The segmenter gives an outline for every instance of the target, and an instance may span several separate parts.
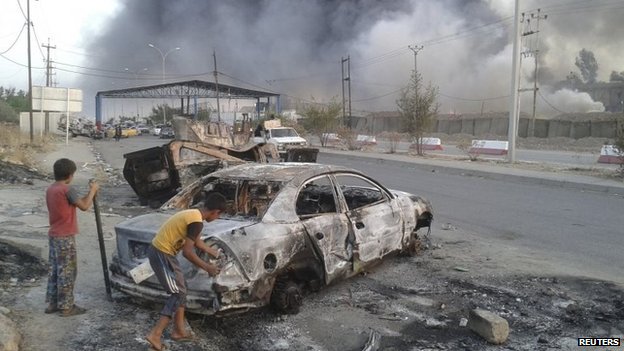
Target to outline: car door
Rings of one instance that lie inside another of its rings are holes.
[[[343,173],[335,175],[339,195],[346,207],[350,226],[355,238],[356,259],[364,263],[383,257],[386,253],[401,248],[402,224],[401,212],[396,199],[387,191],[371,180],[361,175],[352,173]]]
[[[300,189],[297,196],[296,211],[307,233],[317,252],[322,256],[325,275],[325,283],[327,284],[343,276],[349,275],[352,270],[353,235],[349,235],[350,225],[347,216],[340,208],[335,188],[329,176],[325,175],[307,180]]]

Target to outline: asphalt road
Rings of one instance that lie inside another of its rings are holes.
[[[586,275],[621,281],[624,270],[624,261],[621,254],[624,250],[624,226],[622,220],[624,197],[620,195],[586,192],[565,188],[556,188],[524,182],[505,181],[447,173],[443,171],[431,172],[427,167],[387,161],[335,155],[320,153],[318,161],[324,163],[337,164],[361,170],[391,188],[425,196],[432,201],[435,212],[434,232],[445,226],[457,227],[473,233],[486,243],[490,241],[497,241],[555,265],[563,265],[570,270]],[[168,141],[151,136],[140,136],[119,141],[95,141],[96,147],[114,168],[122,169],[124,160],[121,154],[163,144]]]

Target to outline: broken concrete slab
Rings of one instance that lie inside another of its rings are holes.
[[[502,344],[507,340],[509,333],[509,326],[507,320],[491,312],[480,309],[475,309],[470,312],[467,327],[488,341],[493,344]]]

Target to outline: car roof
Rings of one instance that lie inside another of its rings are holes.
[[[304,163],[289,162],[285,163],[275,163],[267,164],[249,163],[226,168],[210,174],[210,177],[237,179],[263,180],[272,181],[289,182],[296,178],[308,178],[320,174],[341,171],[355,172],[360,173],[355,170],[340,166],[320,164],[318,163]]]

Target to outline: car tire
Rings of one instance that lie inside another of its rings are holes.
[[[403,251],[406,254],[410,256],[415,256],[419,254],[422,250],[422,243],[417,233],[413,231],[410,235],[408,243],[404,246]]]
[[[289,278],[283,279],[278,278],[275,283],[271,297],[271,305],[274,310],[280,313],[291,314],[297,314],[302,304],[302,298],[303,298],[301,289],[297,283]]]

